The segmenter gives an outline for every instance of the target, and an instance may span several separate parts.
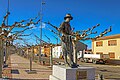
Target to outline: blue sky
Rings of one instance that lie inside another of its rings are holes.
[[[120,31],[120,0],[44,0],[45,3],[42,8],[44,9],[42,10],[43,16],[43,21],[49,21],[54,25],[58,27],[63,20],[64,22],[64,15],[65,17],[66,13],[70,13],[73,17],[73,19],[71,22],[71,26],[76,28],[74,29],[76,30],[85,30],[99,23],[100,25],[99,27],[94,30],[99,32],[98,33],[98,34],[104,30],[105,29],[109,28],[109,26],[112,26],[112,32],[109,33],[105,36],[116,34],[120,34],[119,29]],[[10,13],[11,13],[9,17],[9,24],[13,24],[16,21],[20,21],[24,19],[32,18],[36,16],[37,16],[40,11],[41,7],[41,0],[10,0]],[[3,17],[6,13],[7,9],[7,1],[9,0],[0,0],[0,24],[2,23]],[[56,41],[54,37],[51,35],[55,35],[49,31],[44,28],[43,29],[43,38],[46,42],[47,41],[49,40],[44,36],[45,34],[50,38],[52,43],[56,43]],[[25,33],[30,33],[32,32],[37,35],[39,36],[40,34],[39,24],[38,26],[37,24],[36,28],[31,30]],[[91,48],[91,41],[85,41],[85,42],[88,46],[88,48]],[[30,40],[28,40],[32,43],[36,42],[35,41],[33,37],[31,35],[32,39]],[[48,25],[46,25],[44,26],[52,29],[52,27]]]

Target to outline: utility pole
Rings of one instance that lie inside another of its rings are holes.
[[[40,44],[39,57],[39,61],[41,64],[41,54],[42,44],[42,40],[41,42],[42,38],[42,16],[43,18],[42,10],[42,6],[46,3],[42,1],[44,0],[42,0],[41,4],[40,17]]]

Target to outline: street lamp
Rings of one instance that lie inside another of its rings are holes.
[[[41,5],[40,16],[40,46],[39,57],[39,61],[41,64],[41,52],[42,40],[41,42],[42,38],[42,16],[43,18],[42,9],[43,11],[42,6],[46,3],[42,1],[44,0],[41,1]]]

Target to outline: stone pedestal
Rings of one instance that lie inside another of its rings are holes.
[[[84,67],[82,66],[77,68],[73,68],[67,67],[60,65],[53,65],[53,70],[52,75],[49,76],[49,80],[95,80],[95,68],[91,67]]]

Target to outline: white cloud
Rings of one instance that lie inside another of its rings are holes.
[[[40,29],[41,28],[41,24],[39,27],[37,27],[33,24],[32,23],[29,27],[33,29]],[[46,26],[46,24],[44,23],[42,23],[42,28],[45,28]]]
[[[45,28],[46,26],[46,24],[44,23],[42,23],[42,28]],[[41,28],[41,25],[38,27]]]
[[[33,24],[32,23],[29,27],[33,29],[34,29],[38,28]]]

